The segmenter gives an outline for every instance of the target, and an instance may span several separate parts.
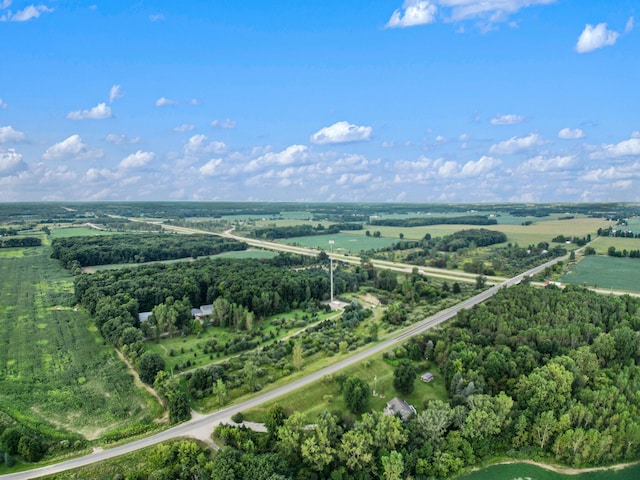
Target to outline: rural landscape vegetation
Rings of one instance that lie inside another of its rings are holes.
[[[0,474],[6,478],[197,479],[422,479],[458,477],[480,467],[507,462],[530,461],[589,478],[637,478],[640,455],[640,208],[635,204],[383,204],[196,202],[1,203],[0,207],[0,323]],[[99,456],[133,445],[131,452],[98,463]],[[610,466],[624,467],[612,477]],[[85,466],[70,470],[77,459]]]

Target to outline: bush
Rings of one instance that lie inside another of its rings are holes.
[[[244,421],[244,417],[242,412],[237,412],[231,416],[231,420],[235,423],[239,424],[243,422]]]

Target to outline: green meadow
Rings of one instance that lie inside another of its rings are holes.
[[[578,285],[592,286],[596,286],[600,288],[628,291],[640,291],[640,259],[632,258],[622,258],[597,255],[598,256],[588,256],[574,265],[570,271],[559,278],[560,282]]]

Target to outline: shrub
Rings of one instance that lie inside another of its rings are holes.
[[[244,421],[244,417],[242,412],[237,412],[231,416],[231,420],[235,423],[239,424],[243,422]]]

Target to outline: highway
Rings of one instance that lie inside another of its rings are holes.
[[[502,288],[517,284],[526,276],[532,276],[550,266],[568,257],[560,257],[552,260],[494,286],[454,306],[444,310],[396,333],[390,338],[363,350],[345,359],[283,386],[258,395],[241,403],[235,404],[210,414],[203,415],[169,429],[145,438],[104,450],[99,450],[81,457],[51,465],[22,472],[0,475],[1,480],[25,480],[63,472],[129,453],[175,438],[192,436],[193,432],[205,430],[212,431],[216,424],[229,419],[236,412],[244,411],[283,396],[297,389],[308,385],[321,379],[327,375],[333,374],[347,367],[363,361],[366,358],[387,350],[405,341],[409,338],[440,324],[453,317],[461,310],[470,308],[486,300],[497,293]]]

